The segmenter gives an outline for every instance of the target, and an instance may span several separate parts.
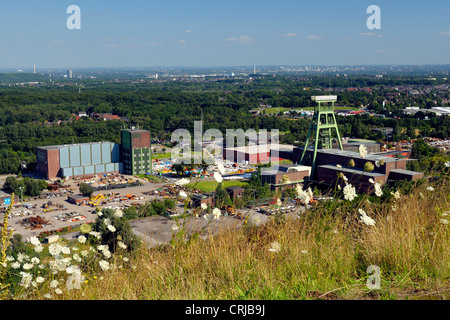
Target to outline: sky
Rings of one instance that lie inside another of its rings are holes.
[[[305,65],[450,64],[450,0],[343,0],[339,1],[333,0],[164,0],[69,0],[3,0],[0,4],[0,68],[32,68],[35,63],[37,69],[54,68],[110,67],[211,66],[288,65]],[[71,14],[66,11],[71,4],[80,7],[80,29],[69,30],[67,21]],[[373,15],[366,12],[369,5],[377,5],[380,9],[380,29],[369,29],[366,22]]]

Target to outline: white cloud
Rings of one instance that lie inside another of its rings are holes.
[[[189,29],[184,32],[188,33],[192,33],[192,30],[189,30]]]
[[[307,35],[306,38],[312,40],[318,40],[322,39],[322,37],[317,35]]]
[[[178,42],[182,44],[186,44],[187,42],[187,41],[183,39],[178,41]]]
[[[280,35],[283,37],[298,37],[298,34],[294,33],[285,33]]]
[[[253,42],[253,39],[248,36],[244,35],[243,35],[239,37],[231,37],[224,40],[228,41],[233,42],[245,43],[249,43]]]
[[[450,36],[450,31],[446,31],[438,33],[438,35],[446,36]]]

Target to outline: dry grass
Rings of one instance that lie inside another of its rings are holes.
[[[324,208],[298,219],[285,220],[280,223],[273,222],[258,228],[246,228],[236,231],[227,231],[206,240],[197,238],[185,243],[179,242],[172,246],[147,249],[143,246],[131,263],[137,269],[123,268],[103,273],[103,280],[92,280],[79,291],[72,291],[61,298],[70,299],[279,299],[335,298],[356,299],[373,296],[377,298],[399,298],[401,293],[415,288],[428,289],[441,289],[449,286],[450,272],[450,225],[442,224],[440,213],[449,210],[447,187],[441,187],[433,192],[421,188],[396,201],[397,211],[392,210],[393,201],[382,204],[369,204],[363,200],[359,204],[376,222],[376,226],[366,226],[359,220],[356,208],[349,212],[339,208],[332,212]],[[381,290],[369,292],[366,286],[367,275],[366,270],[369,265],[378,265],[381,270]],[[278,252],[268,251],[273,241],[279,242],[282,249]]]

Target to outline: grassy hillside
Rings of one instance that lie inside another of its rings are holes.
[[[276,217],[269,223],[259,226],[256,218],[244,220],[244,227],[236,230],[223,231],[219,235],[202,237],[195,236],[186,241],[182,220],[170,245],[148,248],[141,246],[132,257],[119,249],[111,257],[95,239],[90,243],[61,243],[61,247],[45,247],[40,262],[49,261],[54,255],[56,263],[48,263],[54,273],[46,273],[35,266],[30,277],[37,280],[26,283],[23,276],[30,271],[21,272],[20,267],[9,270],[10,277],[22,275],[22,285],[13,285],[15,299],[126,299],[366,299],[378,299],[449,298],[450,284],[450,188],[447,180],[430,185],[406,186],[397,193],[385,188],[382,197],[359,194],[353,201],[341,200],[321,203],[295,218]],[[84,277],[78,289],[66,290],[65,283],[75,272],[66,265],[77,255]],[[368,288],[368,280],[377,276],[367,269],[374,265],[380,271],[379,280],[369,284],[379,284],[379,289]],[[116,226],[118,232],[123,226],[121,218],[110,215],[104,222]],[[30,258],[21,257],[22,269],[30,268]],[[51,281],[59,281],[57,288]],[[96,223],[108,232],[106,226]],[[84,250],[88,259],[82,258]],[[110,237],[113,233],[104,233]]]

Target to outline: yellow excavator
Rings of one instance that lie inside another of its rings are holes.
[[[89,200],[89,204],[94,207],[94,206],[98,206],[102,201],[106,199],[104,195],[105,194],[98,194],[98,195],[94,197],[90,202]]]

